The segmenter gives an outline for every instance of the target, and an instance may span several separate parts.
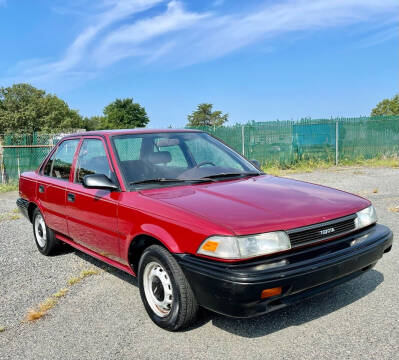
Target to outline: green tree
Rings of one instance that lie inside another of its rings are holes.
[[[371,116],[379,116],[386,115],[384,116],[395,115],[399,115],[399,94],[397,94],[391,99],[385,99],[378,103],[376,107],[372,109]]]
[[[229,114],[224,114],[220,111],[212,111],[213,104],[206,103],[202,103],[198,105],[196,110],[191,113],[193,114],[188,115],[188,122],[187,126],[194,127],[204,126],[208,126],[217,127],[222,125],[228,121]]]
[[[103,128],[103,124],[105,124],[106,120],[104,116],[92,116],[92,117],[84,119],[85,125],[85,129],[89,131],[92,130],[98,130]]]
[[[102,120],[101,127],[103,129],[116,129],[131,128],[144,127],[148,124],[149,120],[146,112],[144,107],[137,103],[134,103],[132,98],[127,98],[125,99],[117,99],[104,108],[104,116]]]
[[[60,99],[56,95],[49,94],[28,84],[20,83],[22,84],[15,84],[10,87],[0,87],[0,133],[5,133],[9,132],[18,133],[22,133],[43,132],[52,133],[64,130],[84,128],[84,122],[78,111],[70,109],[66,102]]]

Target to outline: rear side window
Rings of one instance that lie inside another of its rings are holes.
[[[82,183],[84,176],[92,174],[103,174],[112,180],[112,173],[108,161],[106,153],[103,142],[99,139],[85,139],[82,144],[79,154],[77,162],[77,169],[76,182]]]
[[[75,152],[77,147],[79,143],[79,139],[75,139],[71,140],[67,140],[62,142],[56,151],[49,160],[46,164],[44,170],[44,175],[53,177],[64,180],[69,180],[69,176]]]

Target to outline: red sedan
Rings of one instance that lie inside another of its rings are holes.
[[[321,292],[355,277],[374,266],[384,253],[391,249],[393,234],[387,227],[378,224],[375,209],[368,200],[345,192],[317,185],[268,175],[261,172],[256,161],[250,161],[208,134],[192,130],[152,130],[142,129],[87,132],[64,137],[47,157],[37,171],[24,173],[20,176],[20,197],[16,203],[31,222],[37,247],[42,254],[49,255],[63,242],[107,263],[138,277],[142,301],[151,319],[164,329],[177,330],[193,322],[200,306],[229,316],[248,317],[263,314]]]

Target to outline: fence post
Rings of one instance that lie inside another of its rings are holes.
[[[335,165],[338,166],[339,158],[339,150],[338,146],[339,142],[339,134],[338,121],[336,121],[335,124]]]
[[[0,171],[1,183],[5,183],[4,169],[3,160],[3,150],[2,141],[0,137]]]
[[[245,136],[244,129],[245,125],[242,125],[241,129],[242,143],[242,155],[245,156]]]

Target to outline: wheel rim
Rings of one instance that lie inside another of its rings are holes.
[[[163,267],[158,262],[149,262],[144,269],[143,282],[144,291],[147,301],[154,313],[160,317],[166,317],[170,313],[173,302],[172,284],[169,276]]]
[[[43,218],[42,215],[38,214],[35,218],[35,227],[34,225],[36,241],[41,248],[44,248],[46,244],[47,240],[46,231],[46,226]]]

